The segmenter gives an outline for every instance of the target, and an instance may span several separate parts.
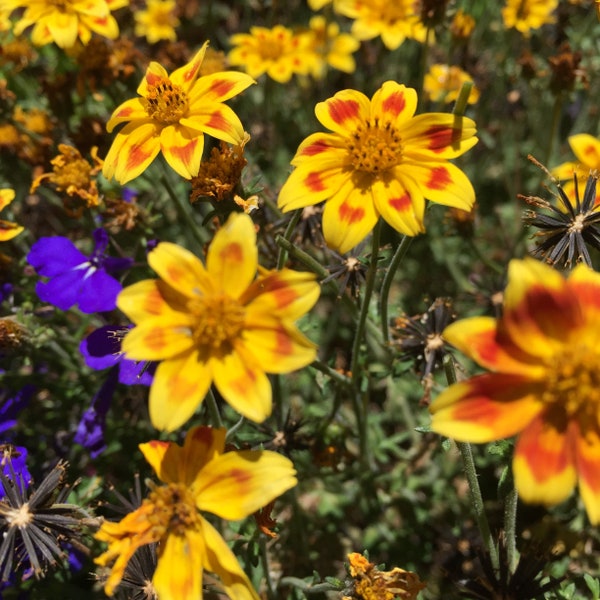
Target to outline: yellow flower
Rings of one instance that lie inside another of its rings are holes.
[[[515,28],[525,36],[529,36],[532,29],[537,29],[546,24],[555,23],[555,18],[551,13],[555,10],[558,5],[558,0],[507,0],[505,5],[502,9],[502,17],[506,28]]]
[[[568,138],[568,142],[577,160],[563,163],[551,170],[553,176],[561,180],[567,180],[562,188],[574,207],[576,203],[576,193],[573,178],[577,176],[580,189],[585,189],[587,179],[589,175],[590,171],[600,171],[600,140],[589,134],[576,134]],[[596,192],[596,200],[595,205],[600,204],[600,186],[598,186]]]
[[[31,185],[30,193],[34,193],[45,179],[60,192],[64,192],[71,197],[77,197],[85,202],[87,208],[99,206],[100,202],[99,194],[94,177],[101,171],[103,162],[97,157],[97,147],[92,148],[91,155],[94,166],[84,159],[76,148],[65,144],[59,144],[58,148],[61,153],[51,161],[54,170],[50,173],[44,173],[36,178]],[[65,208],[69,209],[69,205],[65,204]]]
[[[432,101],[449,103],[457,99],[463,84],[473,82],[472,78],[465,72],[457,66],[451,66],[443,64],[433,64],[424,79],[424,91]],[[479,98],[479,92],[477,88],[473,86],[469,95],[467,103],[475,103]]]
[[[152,583],[160,600],[197,600],[202,598],[202,579],[204,570],[217,574],[227,595],[238,600],[260,600],[230,548],[218,532],[199,511],[206,511],[226,520],[238,520],[248,516],[296,485],[295,471],[290,460],[274,452],[253,450],[224,452],[226,430],[197,426],[188,431],[182,447],[172,442],[152,441],[138,446],[164,485],[153,485],[148,496],[136,510],[128,514],[119,522],[104,522],[95,537],[108,544],[108,549],[94,561],[101,566],[113,565],[105,586],[106,595],[112,595],[123,577],[127,564],[138,548],[158,541],[158,560]]]
[[[380,36],[385,46],[391,50],[398,48],[407,38],[416,40],[423,43],[427,35],[427,29],[420,20],[420,15],[415,8],[415,0],[396,0],[392,2],[388,0],[336,0],[336,11],[354,20],[352,27],[352,34],[359,40],[368,40]]]
[[[460,156],[477,143],[475,124],[471,119],[443,113],[432,113],[414,116],[417,104],[417,94],[415,90],[389,80],[370,99],[356,90],[344,90],[316,106],[315,112],[319,121],[333,133],[314,133],[302,142],[292,162],[295,168],[279,193],[278,205],[286,212],[326,201],[323,217],[323,232],[328,245],[344,254],[363,240],[373,228],[380,216],[399,232],[411,236],[422,233],[426,198],[434,202],[467,210],[471,209],[475,200],[474,190],[466,175],[447,160]]]
[[[24,227],[20,226],[13,222],[2,220],[0,220],[0,241],[9,241],[15,237],[23,231]],[[9,205],[15,199],[15,191],[9,188],[0,189],[0,211]]]
[[[316,16],[310,19],[309,28],[312,35],[311,44],[311,50],[314,55],[314,62],[311,68],[311,74],[318,79],[325,77],[327,65],[344,72],[351,73],[355,71],[356,67],[355,61],[352,55],[359,48],[360,44],[353,36],[345,33],[340,33],[339,25],[334,22],[327,23],[326,19],[321,16]]]
[[[148,42],[152,44],[162,40],[176,41],[177,37],[175,30],[181,23],[175,15],[176,2],[173,0],[147,0],[147,10],[142,10],[134,12],[134,17],[136,22],[135,29],[135,35],[140,37],[145,36]]]
[[[453,323],[444,330],[444,339],[490,372],[456,383],[440,394],[431,406],[433,430],[456,440],[481,443],[517,436],[513,464],[516,488],[523,501],[548,505],[560,503],[570,496],[577,482],[592,525],[600,523],[600,349],[598,345],[600,326],[600,275],[584,265],[577,266],[566,280],[559,272],[543,263],[529,259],[511,261],[508,272],[508,283],[504,296],[504,309],[501,318],[475,317]]]
[[[107,124],[109,133],[120,123],[128,123],[117,135],[105,159],[103,174],[108,179],[115,177],[119,183],[124,184],[142,173],[161,151],[169,165],[181,176],[188,179],[197,175],[203,153],[205,133],[233,144],[240,144],[246,135],[237,114],[222,102],[235,96],[255,82],[246,74],[235,72],[221,72],[199,77],[199,71],[208,43],[207,41],[188,64],[174,71],[170,76],[159,63],[151,62],[137,90],[140,97],[126,101],[116,109]]]
[[[296,329],[294,322],[314,305],[319,295],[319,287],[311,273],[300,273],[285,269],[278,271],[262,270],[255,280],[258,264],[255,229],[250,216],[235,212],[217,233],[207,253],[206,267],[193,254],[174,244],[162,242],[149,255],[150,266],[160,275],[160,280],[145,280],[123,290],[116,302],[136,325],[123,340],[123,352],[130,359],[160,361],[150,392],[150,417],[155,428],[171,432],[190,418],[213,382],[221,395],[234,409],[253,421],[261,422],[270,415],[272,407],[271,386],[265,373],[285,373],[304,367],[316,357],[316,347]]]
[[[304,75],[308,74],[312,60],[309,50],[311,41],[310,35],[302,34],[296,35],[289,29],[281,25],[277,25],[271,29],[256,26],[251,28],[249,34],[242,33],[231,36],[230,41],[234,48],[229,52],[228,59],[232,66],[241,66],[250,76],[257,78],[265,73],[279,83],[287,83],[294,74]]]
[[[62,0],[58,2],[54,0],[5,0],[7,7],[13,10],[24,7],[24,12],[14,26],[14,34],[18,36],[28,27],[33,26],[31,37],[34,44],[43,45],[54,42],[61,48],[72,48],[78,39],[84,44],[88,43],[94,33],[114,40],[119,34],[118,23],[109,12],[128,5],[127,0]]]
[[[458,9],[455,14],[450,25],[450,31],[453,37],[458,40],[465,40],[470,37],[475,27],[475,19],[470,15],[466,13],[461,9]]]

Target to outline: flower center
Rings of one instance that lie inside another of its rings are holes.
[[[167,78],[161,78],[158,84],[154,85],[148,85],[146,96],[146,111],[149,116],[159,122],[166,125],[178,122],[186,113],[188,109],[188,99],[187,95],[180,86],[174,84]]]
[[[270,60],[275,61],[280,59],[284,54],[284,46],[282,40],[278,38],[271,37],[269,38],[261,39],[259,51],[263,60]]]
[[[58,10],[62,12],[66,12],[70,8],[71,2],[70,0],[51,0],[47,3],[54,7]]]
[[[399,163],[402,157],[402,147],[401,138],[397,129],[389,121],[382,125],[376,117],[360,124],[346,143],[346,147],[350,156],[351,163],[355,170],[377,175],[388,170]]]
[[[188,302],[188,310],[195,318],[192,336],[198,347],[214,354],[228,354],[232,349],[233,341],[239,336],[244,326],[245,314],[244,308],[236,301],[225,294],[203,297]]]
[[[559,357],[554,357],[551,367],[548,371],[548,377],[545,391],[542,397],[545,402],[559,406],[566,414],[568,418],[578,415],[585,415],[593,419],[594,423],[598,422],[598,410],[600,406],[600,371],[598,367],[600,359],[597,353],[584,346],[567,351]]]
[[[171,483],[155,488],[150,494],[147,501],[153,505],[153,511],[148,514],[147,518],[153,530],[153,539],[161,539],[165,533],[183,536],[185,532],[200,526],[200,516],[195,505],[194,497],[184,484]]]

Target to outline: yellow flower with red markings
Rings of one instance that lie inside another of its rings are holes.
[[[172,442],[156,441],[140,444],[140,449],[163,485],[152,485],[150,493],[139,508],[128,514],[119,522],[104,522],[95,537],[108,545],[108,549],[94,561],[101,566],[113,565],[105,586],[106,595],[112,595],[123,577],[127,564],[139,547],[158,542],[158,563],[151,583],[160,599],[195,600],[202,598],[202,579],[204,570],[217,574],[227,596],[241,600],[259,600],[258,595],[226,542],[200,511],[211,513],[222,519],[237,520],[250,515],[296,485],[295,471],[290,460],[274,452],[249,450],[224,452],[226,430],[196,427],[188,431],[182,447]]]
[[[600,523],[600,352],[597,339],[600,326],[600,275],[584,265],[577,266],[567,279],[545,264],[529,258],[524,260],[514,260],[509,264],[508,283],[504,296],[504,312],[500,318],[476,317],[456,322],[444,330],[444,339],[490,372],[454,384],[436,398],[432,407],[432,430],[461,441],[483,443],[517,435],[513,466],[516,488],[523,501],[552,505],[567,499],[577,482],[590,522]]]
[[[24,227],[20,226],[16,223],[0,219],[0,242],[8,241],[14,238],[24,230]],[[8,188],[0,189],[0,212],[11,203],[15,197],[15,190]]]
[[[107,179],[114,177],[123,184],[140,175],[161,151],[169,165],[183,177],[188,179],[198,174],[204,146],[204,133],[236,145],[241,143],[246,135],[238,116],[224,102],[240,93],[255,81],[246,74],[237,72],[221,72],[199,77],[199,72],[207,47],[207,41],[189,63],[170,74],[158,63],[151,62],[137,91],[140,97],[128,100],[116,109],[106,125],[109,132],[122,123],[127,123],[118,133],[105,159],[103,173]]]
[[[422,22],[418,3],[413,0],[395,0],[391,2],[387,0],[336,0],[334,5],[335,11],[354,20],[351,32],[358,40],[368,40],[380,36],[383,43],[388,49],[393,50],[397,48],[407,39],[413,39],[424,43],[427,36],[427,28]]]
[[[150,392],[150,416],[155,428],[172,431],[189,419],[206,394],[212,381],[223,398],[237,411],[253,421],[261,422],[270,415],[272,407],[272,389],[266,373],[286,373],[306,366],[316,358],[316,346],[299,332],[294,322],[314,305],[319,295],[319,287],[313,274],[283,269],[279,271],[261,270],[257,278],[258,258],[255,229],[251,219],[247,214],[234,213],[217,233],[208,251],[205,267],[199,259],[188,251],[172,243],[160,243],[149,255],[149,264],[160,276],[160,280],[144,280],[120,292],[117,303],[136,325],[125,337],[122,348],[128,359],[160,361]]]
[[[110,12],[130,4],[125,0],[62,0],[58,2],[54,0],[6,0],[6,6],[11,11],[22,8],[26,9],[20,16],[13,29],[15,35],[19,36],[27,28],[33,26],[31,37],[33,43],[37,45],[44,45],[54,42],[61,48],[72,48],[78,39],[84,44],[88,43],[94,33],[110,39],[118,38],[119,30],[117,22]]]
[[[507,0],[502,10],[503,21],[506,28],[515,28],[525,36],[529,36],[532,29],[537,29],[546,24],[554,23],[556,20],[552,13],[558,7],[558,0]]]
[[[600,139],[588,134],[583,133],[573,135],[568,138],[568,142],[577,160],[565,162],[551,170],[551,174],[561,180],[567,180],[562,187],[564,191],[573,206],[575,206],[576,200],[576,192],[573,179],[577,175],[579,186],[585,189],[585,182],[592,171],[600,172]],[[596,200],[595,205],[600,204],[600,185],[596,190]]]
[[[396,230],[406,235],[414,236],[424,231],[425,199],[469,211],[475,202],[475,193],[467,176],[447,160],[460,156],[477,143],[475,124],[471,119],[452,114],[432,113],[414,116],[417,104],[417,92],[393,81],[386,81],[370,100],[364,94],[354,90],[344,90],[316,106],[315,112],[318,120],[333,133],[314,133],[302,142],[292,162],[295,168],[281,190],[277,204],[286,212],[326,201],[323,217],[324,236],[329,246],[343,253],[354,247],[366,237],[381,216]]]

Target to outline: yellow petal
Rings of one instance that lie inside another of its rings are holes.
[[[198,509],[209,512],[225,519],[238,520],[250,515],[296,485],[296,472],[291,461],[287,458],[273,451],[228,451],[205,465],[199,473],[192,487]]]
[[[191,335],[192,317],[188,314],[171,311],[170,313],[144,320],[128,332],[125,336],[122,343],[122,349],[128,359],[140,361],[157,361],[179,357],[183,353],[191,352],[196,345]]]
[[[197,80],[197,78],[209,43],[207,40],[203,45],[186,65],[177,69],[171,74],[170,79],[173,83],[182,87],[188,94],[192,92],[192,87]]]
[[[588,134],[576,134],[568,138],[569,144],[577,158],[583,165],[589,169],[600,169],[600,140]]]
[[[347,137],[354,132],[359,125],[364,123],[370,116],[371,111],[370,100],[362,93],[351,89],[347,89],[336,93],[333,97],[317,104],[315,108],[316,117],[320,121],[322,125],[334,132]]]
[[[205,561],[205,545],[202,531],[186,530],[184,535],[169,534],[160,546],[157,567],[152,582],[160,600],[198,600],[202,598],[202,584],[203,568]]]
[[[209,295],[215,291],[211,279],[199,258],[185,248],[169,242],[161,242],[148,255],[149,264],[159,277],[173,289],[186,297],[191,299],[196,298],[200,295]]]
[[[261,423],[272,413],[272,392],[270,383],[264,372],[258,368],[252,356],[240,356],[238,349],[219,359],[215,357],[210,359],[210,363],[216,388],[226,401],[240,414],[253,421]]]
[[[160,134],[160,146],[164,157],[168,164],[180,175],[186,179],[190,179],[198,175],[204,147],[204,135],[195,131],[190,130],[179,123],[163,128]]]
[[[260,600],[250,581],[241,568],[235,556],[223,539],[213,526],[202,518],[202,526],[206,552],[205,565],[206,569],[216,574],[220,577],[225,592],[231,600]]]
[[[235,299],[239,298],[255,277],[258,265],[258,252],[256,244],[256,233],[252,219],[245,213],[232,213],[225,224],[215,235],[207,254],[207,269],[216,286]]]
[[[205,363],[199,361],[197,352],[191,352],[178,358],[161,362],[156,371],[150,392],[149,407],[151,422],[157,429],[170,432],[184,424],[193,414],[203,400],[210,386],[212,378],[210,370]]]

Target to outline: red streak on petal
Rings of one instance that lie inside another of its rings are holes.
[[[164,331],[158,327],[147,333],[147,334],[144,338],[144,343],[146,347],[150,350],[160,350],[166,347]]]
[[[191,438],[193,441],[206,446],[211,446],[213,438],[213,433],[211,428],[207,427],[199,427],[193,431]]]
[[[151,72],[146,73],[146,80],[148,85],[150,85],[155,86],[159,84],[162,79],[162,77],[161,76]]]
[[[395,92],[384,100],[383,105],[383,112],[391,112],[396,115],[399,115],[404,109],[406,105],[405,97],[403,92]]]
[[[595,147],[593,145],[589,145],[585,148],[584,153],[586,155],[592,155],[596,153]]]
[[[218,96],[224,96],[234,87],[235,83],[227,80],[215,80],[211,86],[210,91],[214,92]]]
[[[328,104],[328,109],[330,116],[336,123],[341,124],[347,120],[356,118],[359,114],[359,103],[353,100],[347,100],[333,99]]]
[[[184,81],[188,82],[189,81],[194,77],[200,66],[200,62],[196,62],[191,65],[191,67],[188,71],[184,72]]]
[[[399,212],[405,212],[409,211],[412,205],[411,199],[408,193],[405,193],[404,195],[398,198],[390,198],[388,201],[389,206],[393,208]]]
[[[176,146],[169,148],[170,153],[180,160],[183,164],[188,165],[192,162],[193,154],[198,142],[198,138],[193,140],[192,140],[183,146]]]
[[[292,288],[288,286],[289,287],[283,287],[273,291],[273,295],[276,302],[277,308],[281,308],[287,306],[293,302],[298,298],[298,294]]]
[[[293,350],[293,347],[290,339],[286,332],[282,328],[276,332],[276,346],[275,351],[277,355],[287,356],[291,354]]]
[[[127,159],[126,172],[135,168],[141,163],[145,161],[152,153],[149,151],[145,151],[142,145],[138,144],[134,144],[130,149]]]
[[[156,440],[152,440],[148,443],[151,447],[156,448],[163,448],[168,447],[170,446],[170,442]]]
[[[444,125],[437,125],[431,127],[424,132],[424,137],[429,138],[429,144],[428,148],[434,151],[440,152],[449,146],[459,141],[461,137],[461,131]]]
[[[326,188],[321,177],[319,173],[312,172],[305,178],[304,183],[312,192],[320,192]]]
[[[228,471],[227,475],[232,478],[242,487],[246,487],[245,484],[252,479],[252,474],[248,471],[237,468],[234,468]]]
[[[144,311],[154,314],[160,314],[165,303],[164,299],[158,290],[154,289],[149,293],[145,296],[143,306]]]
[[[322,141],[318,141],[312,144],[311,144],[303,149],[301,153],[302,156],[313,156],[326,151],[330,148],[327,144]]]
[[[226,245],[220,252],[220,256],[223,261],[241,263],[243,262],[243,250],[240,244],[234,242]]]
[[[215,111],[211,116],[209,120],[206,125],[209,127],[217,129],[224,131],[228,131],[229,129],[227,121],[219,111]]]
[[[365,210],[361,207],[353,207],[345,203],[340,206],[338,213],[340,217],[341,221],[351,224],[359,222],[364,218],[365,214]]]
[[[434,167],[431,171],[431,175],[429,181],[425,184],[427,188],[435,190],[441,190],[446,188],[452,181],[452,180],[447,168],[441,166],[439,167]]]
[[[129,116],[133,111],[134,110],[130,107],[126,107],[116,113],[113,118],[121,118]]]

